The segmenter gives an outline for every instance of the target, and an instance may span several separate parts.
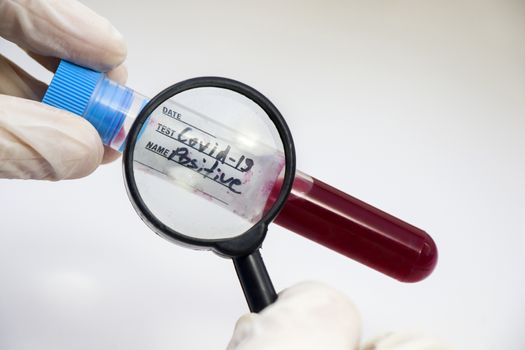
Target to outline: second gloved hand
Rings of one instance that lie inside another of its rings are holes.
[[[308,282],[299,284],[281,292],[277,301],[258,314],[246,314],[237,322],[233,336],[226,350],[322,350],[353,350],[358,347],[361,328],[360,318],[356,308],[346,296],[335,290],[319,283]]]
[[[359,347],[361,328],[361,321],[357,310],[350,300],[343,294],[327,286],[317,283],[309,282],[299,284],[281,292],[277,301],[258,314],[248,314],[241,317],[237,323],[227,350],[382,350],[450,350],[451,348],[432,338],[412,333],[390,333],[376,338]]]

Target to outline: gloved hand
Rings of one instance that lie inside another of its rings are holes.
[[[240,318],[235,327],[234,334],[226,350],[291,350],[295,349],[308,350],[352,350],[358,347],[361,328],[361,321],[357,310],[351,301],[341,293],[321,284],[310,282],[305,282],[292,287],[281,292],[276,302],[266,308],[258,314],[247,314]]]
[[[86,176],[96,169],[99,164],[111,161],[118,157],[118,153],[104,148],[96,131],[86,120],[67,112],[39,103],[47,87],[0,54],[0,178],[43,179],[51,180],[70,179]],[[121,36],[108,21],[76,1],[56,0],[0,0],[0,36],[18,45],[32,57],[49,70],[55,70],[61,57],[81,65],[105,72],[110,71],[109,77],[124,84],[127,77],[126,69],[121,65],[126,55],[126,47]]]
[[[299,284],[281,292],[277,301],[258,314],[247,314],[240,318],[235,327],[234,333],[226,350],[353,350],[358,349],[361,329],[361,322],[357,309],[345,295],[319,283],[308,282]],[[435,341],[428,338],[391,334],[376,339],[365,345],[361,350],[443,350],[447,349]]]

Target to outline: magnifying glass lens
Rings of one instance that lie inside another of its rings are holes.
[[[213,87],[197,87],[178,93],[158,106],[148,117],[135,141],[133,156],[133,167],[136,186],[143,203],[155,218],[169,228],[191,239],[206,240],[218,240],[232,238],[241,235],[255,225],[272,206],[269,202],[269,195],[280,174],[284,171],[284,147],[276,127],[263,108],[244,95],[228,89]]]

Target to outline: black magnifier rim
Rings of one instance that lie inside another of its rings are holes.
[[[247,255],[259,247],[264,239],[268,226],[277,215],[284,205],[291,190],[295,174],[296,163],[295,150],[292,135],[283,117],[276,107],[262,94],[249,86],[235,80],[222,77],[198,77],[179,82],[167,88],[151,99],[141,111],[129,131],[123,156],[123,165],[125,184],[131,201],[135,209],[141,218],[155,233],[176,243],[199,249],[210,249],[221,255],[232,257]],[[277,199],[272,206],[258,222],[244,233],[232,238],[209,240],[190,237],[171,228],[161,222],[149,209],[141,197],[134,178],[133,157],[137,138],[148,116],[156,110],[165,101],[182,92],[192,89],[210,87],[227,89],[238,93],[251,100],[263,109],[275,126],[282,141],[285,157],[285,172],[280,193]]]

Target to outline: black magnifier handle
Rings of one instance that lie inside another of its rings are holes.
[[[241,257],[235,257],[232,259],[247,302],[250,310],[252,312],[258,313],[277,299],[277,295],[262,259],[259,249],[257,249],[249,255]]]

